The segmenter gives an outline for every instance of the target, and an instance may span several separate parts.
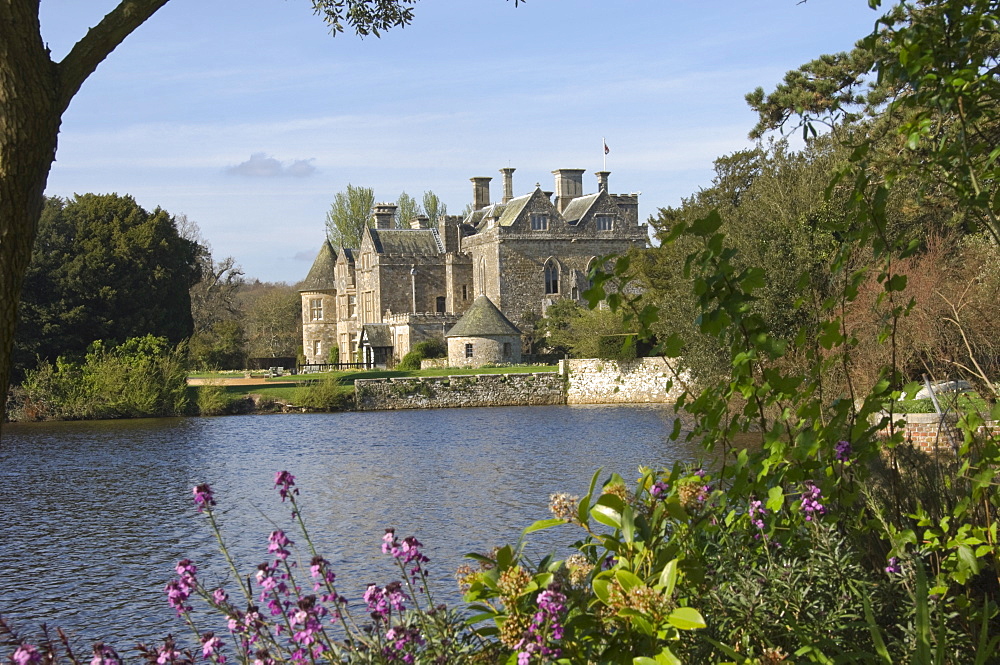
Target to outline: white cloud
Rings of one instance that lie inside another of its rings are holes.
[[[286,164],[264,153],[252,153],[249,160],[234,166],[227,167],[226,172],[230,174],[254,178],[261,177],[267,178],[280,177],[294,177],[299,178],[311,176],[318,170],[312,163],[313,159],[295,160]]]

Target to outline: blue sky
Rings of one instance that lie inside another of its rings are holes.
[[[751,145],[746,135],[755,121],[742,96],[759,85],[770,90],[787,71],[823,53],[845,50],[871,29],[877,16],[863,0],[530,0],[518,7],[506,0],[420,0],[413,25],[375,39],[344,34],[332,39],[307,0],[172,0],[122,44],[87,81],[64,116],[57,155],[46,193],[61,196],[87,192],[130,194],[149,210],[158,206],[196,221],[217,258],[233,255],[251,278],[294,283],[304,277],[324,237],[324,217],[334,196],[349,183],[373,187],[378,201],[393,201],[402,190],[417,197],[433,189],[457,215],[471,199],[470,176],[493,176],[493,200],[502,196],[499,168],[513,166],[515,196],[539,184],[552,190],[553,168],[586,168],[585,192],[597,190],[593,172],[602,168],[601,138],[607,138],[611,192],[639,192],[642,219],[709,184],[713,158]],[[56,59],[117,3],[111,0],[41,0],[43,35]]]

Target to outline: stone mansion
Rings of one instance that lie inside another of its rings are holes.
[[[503,199],[491,203],[490,177],[473,177],[473,212],[466,216],[442,216],[433,227],[425,216],[410,220],[408,228],[394,228],[394,204],[376,204],[371,226],[365,229],[358,248],[336,247],[325,241],[301,288],[304,354],[307,364],[327,364],[331,347],[339,346],[341,362],[354,362],[360,348],[365,362],[378,365],[402,358],[416,343],[429,339],[461,341],[462,362],[450,357],[449,364],[476,364],[519,361],[520,341],[478,345],[491,355],[481,355],[471,340],[479,333],[485,337],[501,332],[478,328],[502,327],[507,334],[530,331],[549,305],[559,298],[579,299],[589,284],[588,271],[598,257],[646,246],[647,226],[638,222],[638,195],[608,193],[609,171],[597,171],[597,193],[583,195],[583,169],[556,169],[554,193],[540,188],[517,198],[513,197],[513,168],[503,168]],[[463,334],[461,340],[451,339],[452,328]]]

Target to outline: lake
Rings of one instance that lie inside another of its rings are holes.
[[[394,527],[401,538],[412,534],[425,544],[437,599],[450,603],[459,599],[453,575],[464,554],[515,541],[523,527],[548,516],[548,496],[559,490],[583,496],[597,467],[634,481],[638,465],[659,466],[698,462],[702,451],[695,445],[668,440],[673,408],[661,405],[523,407],[20,424],[6,425],[0,452],[0,614],[29,632],[43,622],[62,628],[85,645],[102,638],[126,654],[137,641],[153,642],[170,632],[188,639],[184,626],[167,605],[163,589],[179,559],[192,558],[204,579],[223,582],[228,574],[204,517],[193,509],[191,488],[206,481],[214,489],[224,536],[245,576],[267,560],[267,535],[280,526],[296,541],[287,503],[282,504],[273,486],[275,472],[288,469],[296,478],[303,515],[320,552],[332,563],[342,592],[356,600],[369,582],[385,583],[400,577],[379,547],[385,528]],[[582,534],[568,526],[531,536],[537,552],[574,542]],[[308,564],[304,546],[294,551]]]

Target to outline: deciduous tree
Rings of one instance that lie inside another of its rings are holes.
[[[371,224],[372,213],[375,201],[373,188],[359,187],[348,184],[345,190],[337,193],[329,211],[326,216],[327,237],[335,247],[344,247],[355,248],[359,247],[364,228]]]

